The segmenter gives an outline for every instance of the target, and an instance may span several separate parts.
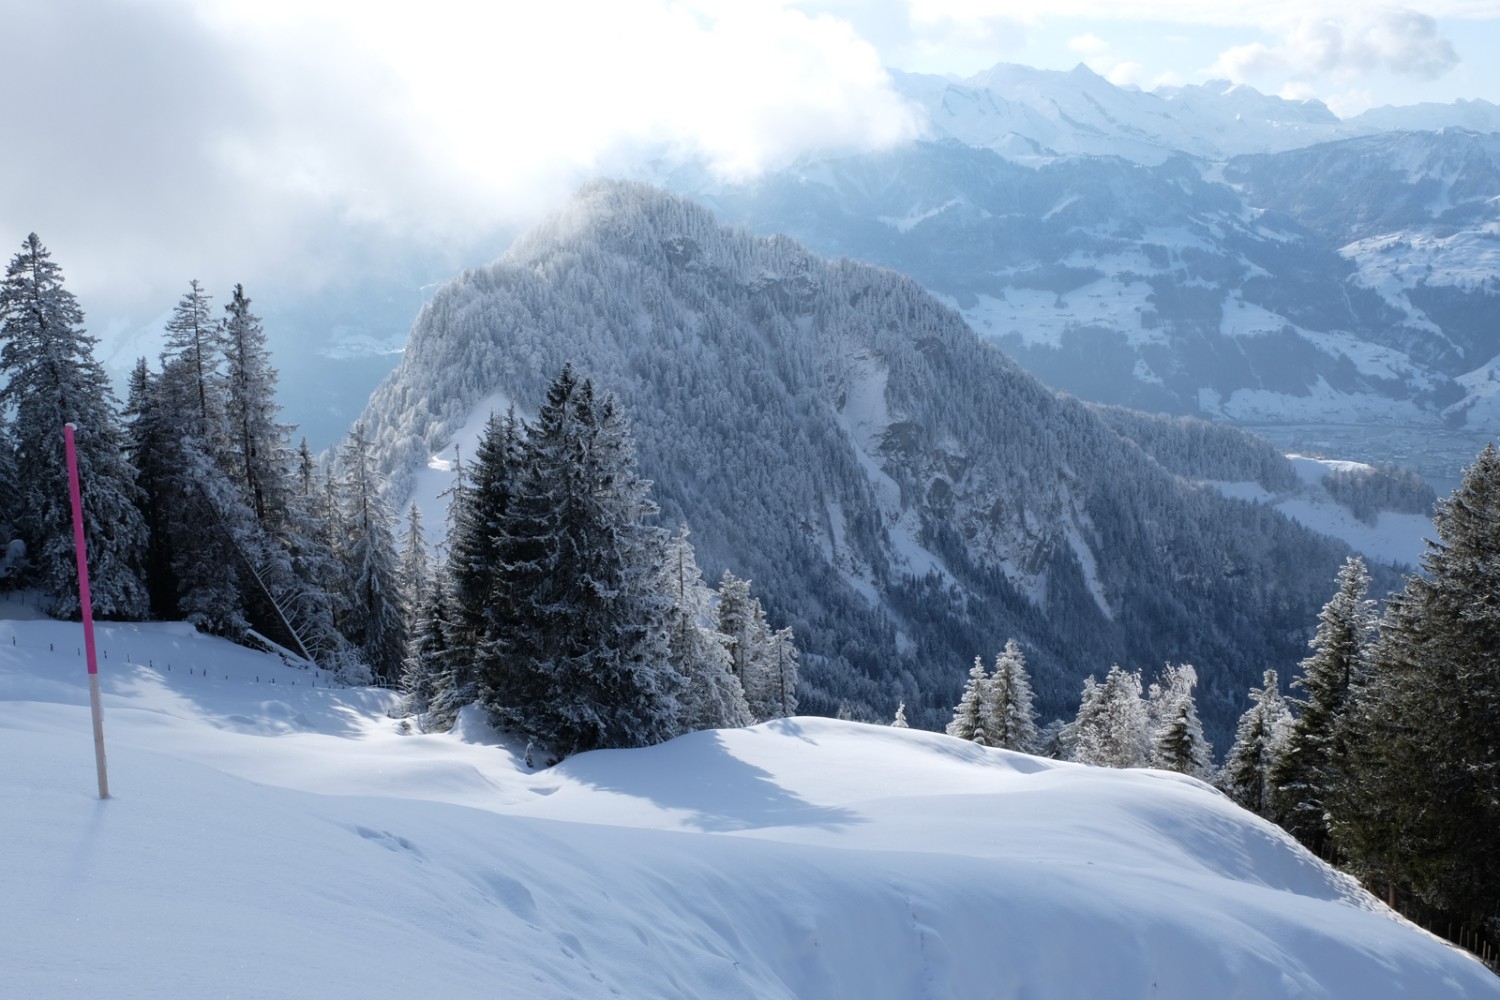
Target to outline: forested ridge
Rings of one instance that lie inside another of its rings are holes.
[[[480,401],[498,394],[526,409],[538,406],[548,375],[569,361],[620,399],[634,426],[642,474],[653,482],[665,523],[689,522],[708,576],[727,569],[756,581],[773,616],[793,626],[804,650],[803,709],[884,721],[901,701],[914,725],[943,725],[962,680],[961,664],[1014,636],[1032,658],[1038,704],[1044,718],[1071,715],[1083,677],[1115,661],[1151,671],[1171,660],[1197,663],[1205,724],[1225,744],[1243,692],[1268,663],[1293,662],[1345,550],[1268,510],[1195,488],[1145,456],[1083,404],[1048,390],[967,329],[956,313],[903,277],[853,261],[825,262],[786,238],[759,239],[721,226],[700,206],[637,185],[606,183],[588,189],[566,210],[526,236],[496,265],[463,274],[437,294],[417,319],[402,366],[375,392],[364,420],[397,497],[428,458],[443,449]]]

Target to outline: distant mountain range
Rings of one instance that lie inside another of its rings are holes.
[[[963,81],[895,71],[894,86],[926,114],[927,140],[863,156],[813,156],[753,183],[727,186],[700,167],[664,156],[635,175],[710,205],[721,219],[766,234],[785,232],[822,254],[872,261],[915,277],[1047,383],[1085,398],[1236,422],[1266,434],[1285,447],[1415,465],[1442,487],[1500,426],[1499,324],[1500,218],[1496,147],[1500,107],[1485,101],[1378,109],[1344,120],[1317,102],[1288,101],[1220,81],[1148,93],[1115,86],[1083,67],[1064,73],[1002,65]],[[360,271],[312,293],[294,286],[251,288],[272,336],[289,410],[321,447],[341,433],[394,362],[416,309],[443,277],[494,258],[511,238],[497,231],[475,242],[474,259],[461,260],[450,247],[363,231],[321,236],[333,258],[363,260]],[[142,350],[131,340],[113,361],[122,373]],[[123,335],[105,332],[104,354]]]
[[[1411,464],[1444,486],[1500,427],[1496,369],[1500,332],[1500,135],[1457,127],[1454,120],[1500,130],[1500,109],[1485,102],[1384,110],[1342,122],[1321,105],[1268,98],[1247,88],[1207,85],[1151,94],[1117,88],[1083,68],[1063,74],[1002,66],[966,82],[900,75],[898,86],[927,110],[933,139],[882,153],[810,159],[742,186],[679,174],[670,181],[752,232],[788,232],[822,254],[868,260],[908,273],[960,310],[972,326],[1049,384],[1088,399],[1231,421],[1266,434],[1285,446]],[[1433,126],[1433,131],[1376,132],[1391,123]]]
[[[455,443],[472,456],[472,436],[488,412],[511,403],[534,413],[548,380],[569,360],[620,399],[635,428],[639,457],[670,526],[685,519],[710,580],[725,568],[752,579],[774,622],[792,625],[804,650],[803,710],[883,720],[904,700],[913,722],[935,728],[947,720],[967,665],[1015,636],[1028,650],[1044,717],[1073,714],[1083,677],[1118,663],[1153,671],[1169,660],[1198,665],[1202,713],[1223,750],[1248,688],[1268,664],[1295,664],[1346,549],[1261,505],[1230,499],[1192,480],[1260,483],[1269,494],[1297,489],[1297,473],[1272,448],[1232,429],[1099,412],[1042,386],[910,279],[857,262],[825,262],[786,237],[760,238],[720,226],[704,208],[648,187],[610,182],[589,188],[567,211],[520,240],[502,260],[447,284],[421,312],[400,367],[374,394],[364,418],[399,498],[415,490],[424,504],[446,485]]]

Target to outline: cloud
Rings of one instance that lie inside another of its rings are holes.
[[[1071,38],[1067,43],[1070,50],[1085,56],[1098,56],[1109,50],[1110,44],[1091,32]]]
[[[1440,35],[1433,17],[1407,9],[1390,9],[1339,17],[1315,15],[1290,19],[1272,26],[1275,44],[1256,43],[1232,48],[1221,54],[1210,72],[1243,83],[1280,75],[1295,82],[1327,77],[1339,81],[1379,72],[1432,80],[1448,72],[1460,62],[1452,43]]]
[[[165,310],[192,276],[215,288],[275,271],[315,283],[342,266],[334,236],[409,233],[415,241],[464,240],[504,223],[526,223],[554,204],[590,172],[610,170],[647,152],[669,160],[699,157],[724,177],[745,177],[783,164],[811,148],[874,148],[911,138],[921,129],[917,114],[893,93],[877,51],[837,14],[808,13],[784,3],[722,0],[552,0],[543,4],[486,4],[455,0],[215,0],[0,0],[0,57],[12,79],[29,81],[25,98],[0,103],[0,129],[7,138],[0,168],[0,239],[17,245],[34,228],[53,249],[76,291]]]

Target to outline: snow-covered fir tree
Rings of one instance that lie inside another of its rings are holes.
[[[246,499],[259,523],[266,524],[285,506],[289,460],[289,428],[276,422],[281,408],[274,397],[278,375],[271,363],[261,320],[252,311],[242,285],[236,284],[225,310],[226,315],[219,332],[225,365],[224,392],[228,436],[227,469]]]
[[[406,523],[401,543],[399,574],[402,610],[410,623],[418,616],[420,608],[431,589],[432,573],[420,508],[414,502],[409,505],[406,516]]]
[[[1197,683],[1196,669],[1190,664],[1167,664],[1158,683],[1152,684],[1148,706],[1148,717],[1152,720],[1153,766],[1180,772],[1207,782],[1214,777],[1213,749],[1203,732],[1193,691]]]
[[[988,682],[988,696],[984,706],[984,728],[987,745],[1028,753],[1036,752],[1038,739],[1037,714],[1033,706],[1033,695],[1023,653],[1014,640],[1008,640],[1002,652],[997,654],[993,671]]]
[[[895,728],[910,728],[905,713],[905,701],[899,703],[893,720],[891,726]]]
[[[988,737],[985,729],[990,683],[982,657],[976,656],[959,702],[955,707],[953,716],[946,729],[947,735],[987,745]]]
[[[95,339],[84,332],[82,308],[64,287],[60,269],[34,232],[10,261],[0,288],[0,409],[10,414],[14,445],[15,487],[21,502],[16,528],[26,547],[32,581],[54,597],[53,613],[67,617],[80,614],[63,425],[74,423],[94,614],[104,617],[139,618],[148,611],[148,593],[142,576],[149,532],[139,512],[140,497],[134,470],[125,458],[126,444],[116,401],[107,376],[93,354]]]
[[[449,627],[444,587],[441,579],[429,579],[414,605],[406,652],[402,666],[401,687],[406,700],[405,711],[416,717],[420,731],[442,731],[450,727],[459,705],[454,705],[451,698],[443,698],[442,712],[433,712],[434,702],[440,694],[449,695],[454,687],[454,652],[449,642]]]
[[[210,297],[202,289],[198,281],[194,278],[165,325],[166,342],[162,357],[163,368],[171,362],[181,362],[183,370],[180,377],[188,388],[188,394],[205,426],[200,429],[200,435],[205,434],[207,422],[222,418],[220,330],[210,314]]]
[[[473,459],[468,465],[456,460],[455,481],[449,497],[448,571],[452,582],[452,611],[457,643],[476,647],[495,615],[506,616],[518,614],[517,609],[496,607],[495,579],[500,566],[502,539],[501,532],[509,513],[511,499],[523,470],[523,436],[525,430],[512,408],[502,417],[491,412]]]
[[[741,683],[750,710],[756,721],[765,721],[795,713],[797,676],[800,657],[789,629],[775,631],[771,629],[760,601],[750,593],[750,581],[739,579],[726,569],[721,580],[718,592],[718,629],[730,653],[732,671]]]
[[[480,692],[490,712],[567,753],[596,748],[650,745],[675,735],[681,728],[680,694],[685,680],[672,665],[667,649],[669,601],[656,587],[665,547],[663,533],[647,520],[656,513],[647,483],[636,474],[632,441],[613,397],[597,397],[592,383],[565,367],[549,387],[546,398],[525,438],[522,467],[500,528],[499,570],[493,583],[494,616],[488,627]]]
[[[381,495],[380,482],[371,459],[370,446],[362,424],[356,423],[340,454],[343,475],[341,485],[345,544],[341,552],[352,600],[346,610],[341,631],[359,648],[376,679],[394,683],[399,678],[407,640],[394,529],[394,515]]]
[[[1285,749],[1293,718],[1279,690],[1279,679],[1275,670],[1267,669],[1262,687],[1250,689],[1251,706],[1240,719],[1234,744],[1228,753],[1218,778],[1219,786],[1243,807],[1264,817],[1274,818],[1273,782],[1272,775],[1277,760]]]
[[[1496,850],[1496,830],[1500,828],[1500,579],[1500,454],[1492,443],[1468,467],[1458,488],[1440,503],[1433,519],[1437,535],[1422,560],[1424,573],[1408,577],[1403,591],[1390,597],[1371,656],[1368,680],[1358,686],[1343,740],[1349,759],[1338,767],[1349,775],[1333,796],[1331,832],[1336,844],[1361,874],[1386,877],[1409,886],[1419,899],[1460,922],[1492,922],[1500,907],[1500,851]]]
[[[1142,767],[1151,762],[1147,712],[1143,701],[1140,675],[1113,664],[1103,684],[1086,684],[1078,715],[1071,734],[1072,759],[1084,763],[1117,768]]]
[[[1298,713],[1273,773],[1277,812],[1284,827],[1315,852],[1324,853],[1327,839],[1326,800],[1337,781],[1345,750],[1339,744],[1346,732],[1343,716],[1352,687],[1364,674],[1375,633],[1374,603],[1366,598],[1370,577],[1362,559],[1351,555],[1338,575],[1336,593],[1322,609],[1316,634],[1308,643],[1315,652],[1301,662],[1302,675],[1290,685],[1307,693],[1304,699],[1290,699]]]
[[[730,654],[722,635],[713,626],[713,593],[703,581],[689,537],[689,528],[683,524],[667,546],[660,587],[670,600],[668,654],[675,669],[686,678],[681,700],[683,727],[688,730],[745,726],[754,721],[738,677],[733,672]]]

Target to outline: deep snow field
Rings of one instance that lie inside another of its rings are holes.
[[[35,619],[14,601],[0,611],[0,998],[482,998],[933,998],[1253,1000],[1257,998],[1500,998],[1500,981],[1468,957],[1408,924],[1276,830],[1200,783],[1160,771],[1106,771],[979,747],[936,734],[810,718],[691,735],[647,750],[593,752],[533,771],[471,715],[451,735],[404,734],[389,691],[329,688],[325,679],[172,623],[98,626],[111,799],[98,800],[80,625]]]

